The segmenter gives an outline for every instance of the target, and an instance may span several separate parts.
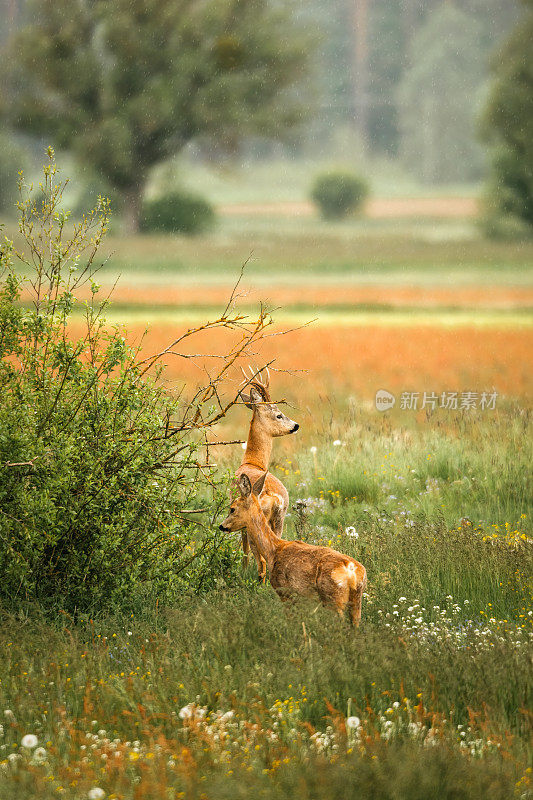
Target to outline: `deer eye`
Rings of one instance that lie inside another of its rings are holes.
[[[283,417],[283,415],[282,414],[278,414],[277,417],[277,419],[282,419]]]

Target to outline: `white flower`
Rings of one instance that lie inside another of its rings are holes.
[[[105,793],[103,789],[99,787],[95,787],[89,790],[88,795],[89,800],[101,800],[105,797]]]
[[[346,726],[350,729],[357,729],[360,725],[360,719],[355,716],[351,716],[346,719]]]
[[[4,712],[6,718],[11,720],[14,721],[15,719],[14,713],[9,709],[4,710]]]
[[[353,538],[357,539],[359,535],[355,528],[352,526],[348,526],[345,530],[345,534]]]
[[[47,758],[47,751],[42,747],[37,747],[34,752],[33,756],[36,761],[41,762],[45,761]]]
[[[33,749],[37,746],[38,742],[38,737],[33,734],[27,734],[22,738],[21,743],[22,746],[28,749]]]
[[[333,446],[337,447],[342,445],[342,444],[341,440],[338,439],[333,441]]]
[[[180,709],[179,714],[179,716],[182,720],[189,719],[193,716],[192,704],[188,704]]]
[[[313,455],[314,454],[317,452],[317,448],[316,446],[312,446],[310,449],[310,451]]]

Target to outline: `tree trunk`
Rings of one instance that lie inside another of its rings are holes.
[[[142,186],[134,186],[127,189],[123,192],[124,204],[122,219],[122,232],[126,235],[133,235],[139,233],[142,198]]]

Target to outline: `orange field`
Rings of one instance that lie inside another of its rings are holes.
[[[445,288],[441,287],[407,286],[318,286],[314,285],[274,286],[266,288],[245,288],[240,290],[241,300],[256,303],[262,299],[281,307],[299,305],[324,306],[380,304],[393,307],[413,306],[432,308],[440,306],[453,307],[516,308],[533,306],[533,289],[525,287],[473,286]],[[175,306],[179,308],[201,305],[225,306],[233,288],[228,285],[215,286],[145,285],[128,285],[122,280],[112,292],[113,303]],[[88,290],[77,292],[80,299],[88,299]],[[106,296],[111,287],[102,287],[102,295]]]
[[[335,391],[353,394],[369,401],[381,387],[392,391],[496,391],[501,395],[524,398],[531,396],[532,380],[527,355],[533,351],[533,329],[452,328],[425,326],[352,326],[310,327],[266,339],[256,357],[257,362],[275,360],[275,367],[281,370],[292,370],[292,374],[281,372],[273,381],[281,394],[303,403],[311,402],[316,393],[328,395]],[[200,358],[189,360],[168,354],[164,360],[166,365],[164,376],[169,382],[203,380],[202,366],[215,368],[217,360]],[[188,341],[188,353],[223,353],[235,342],[234,334],[214,330],[201,333]],[[186,328],[169,324],[154,324],[149,329],[143,343],[143,354],[147,356],[160,351],[170,344]],[[138,342],[146,326],[128,325],[128,338]],[[240,372],[236,370],[231,374],[234,379],[240,378]]]

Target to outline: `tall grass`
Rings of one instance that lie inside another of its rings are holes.
[[[273,467],[290,488],[293,505],[286,533],[325,543],[356,556],[367,566],[369,580],[361,627],[355,630],[311,599],[283,606],[269,586],[257,586],[251,568],[236,587],[221,567],[218,590],[182,597],[170,608],[146,607],[140,597],[131,597],[131,612],[91,618],[83,615],[76,624],[65,613],[53,624],[26,610],[14,616],[4,612],[0,629],[0,709],[6,711],[0,736],[1,797],[86,798],[91,788],[102,788],[108,798],[192,797],[197,798],[295,798],[371,797],[386,800],[530,797],[531,618],[531,556],[530,519],[528,418],[509,405],[493,416],[442,416],[439,424],[399,425],[399,418],[385,419],[374,412],[346,408],[346,417],[334,417],[322,436],[302,436],[295,455]],[[46,754],[21,746],[22,736],[35,733]]]

